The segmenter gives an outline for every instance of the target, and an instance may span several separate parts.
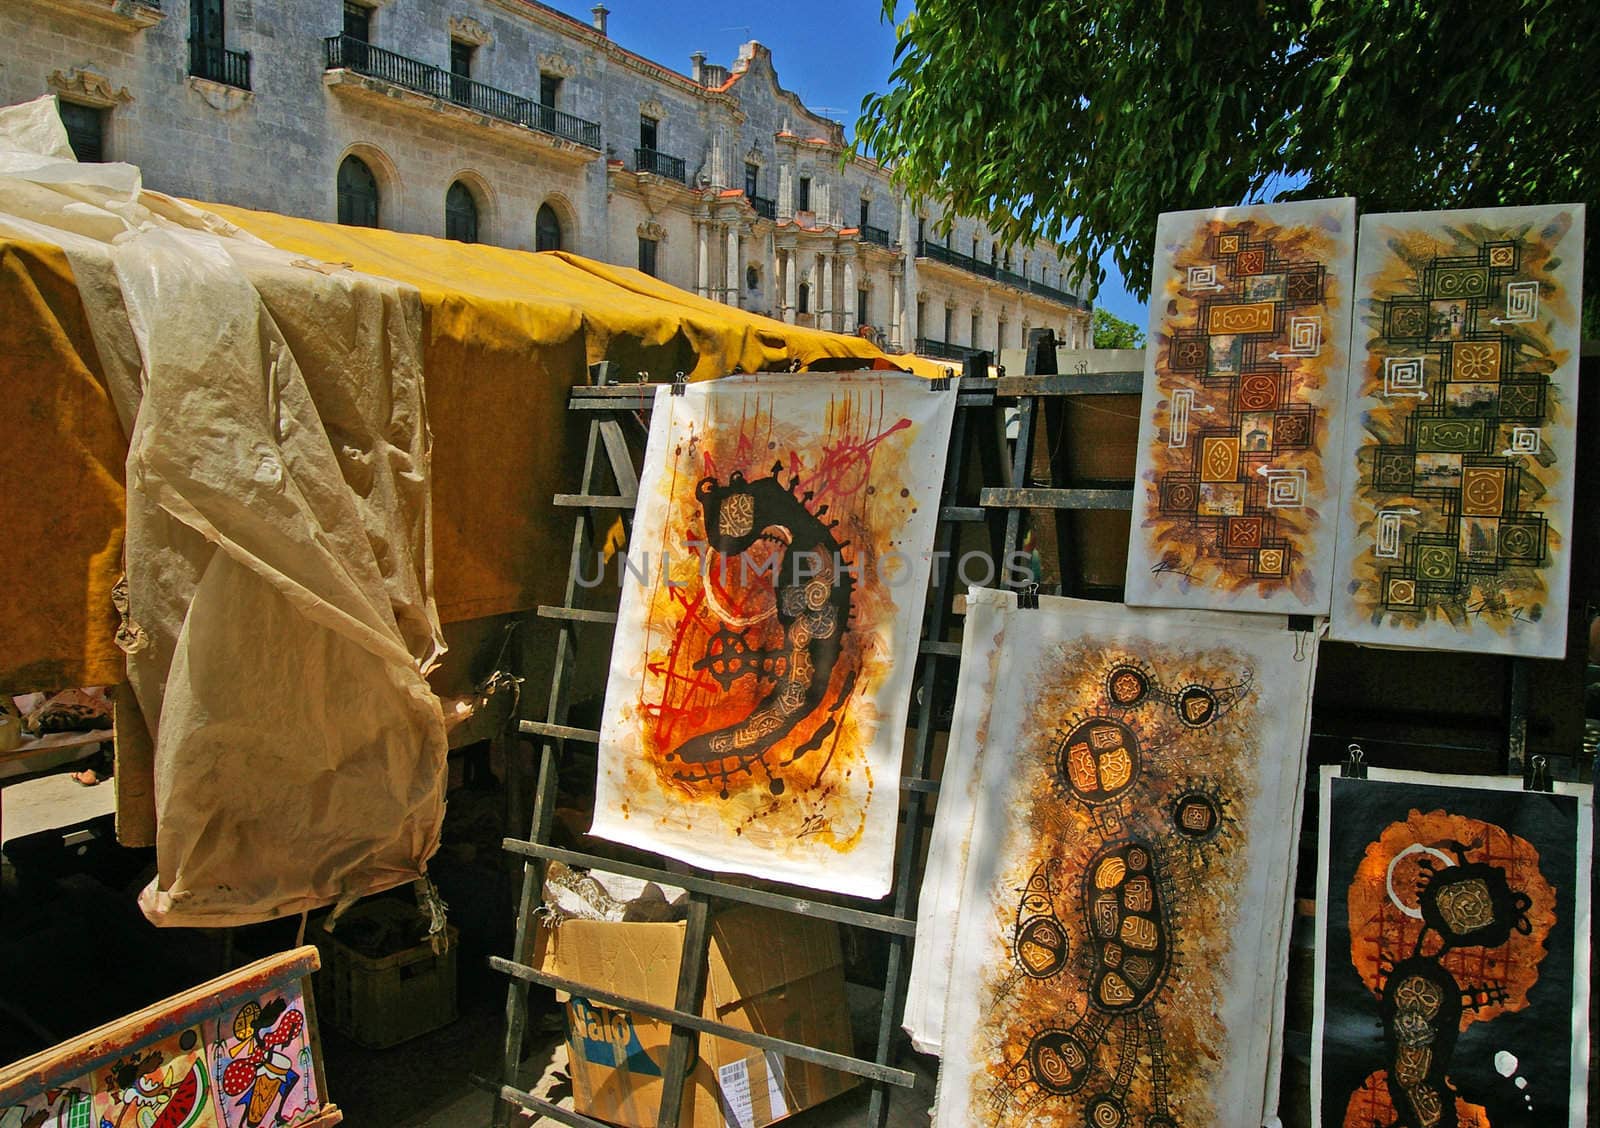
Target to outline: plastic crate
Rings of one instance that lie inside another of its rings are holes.
[[[319,1017],[359,1045],[376,1049],[391,1047],[446,1025],[457,1018],[457,964],[458,932],[453,926],[447,927],[447,949],[437,955],[427,941],[383,957],[370,957],[343,943],[338,934],[351,920],[376,915],[400,915],[415,921],[415,909],[399,900],[376,900],[352,908],[329,934],[319,922],[312,936],[321,954],[322,968],[317,976],[316,993]]]

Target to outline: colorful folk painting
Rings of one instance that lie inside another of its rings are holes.
[[[1509,1128],[1516,1125],[1579,1126],[1586,1124],[1590,879],[1593,801],[1590,787],[1557,783],[1553,793],[1523,791],[1519,781],[1372,770],[1368,779],[1346,779],[1332,766],[1321,777],[1312,1094],[1313,1124],[1333,1128]]]
[[[1576,419],[1584,208],[1579,205],[1367,216],[1361,219],[1345,460],[1346,489],[1332,612],[1332,637],[1351,642],[1561,658],[1565,651]]]
[[[1001,645],[1006,625],[1017,612],[1016,594],[994,588],[971,588],[967,593],[963,623],[960,671],[940,781],[939,795],[918,902],[917,931],[902,1024],[919,1052],[941,1054],[943,1027],[971,834],[996,685]]]
[[[107,1027],[0,1071],[0,1128],[270,1128],[335,1124],[340,1116],[319,1092],[317,1051],[313,1047],[303,986],[296,976],[316,967],[314,950],[296,965],[291,954],[273,958],[285,972],[276,975],[264,970],[267,960]]]
[[[1339,489],[1355,230],[1354,200],[1341,199],[1162,214],[1158,226],[1126,596],[1128,604],[1325,615],[1329,608]]]
[[[1134,609],[1072,600],[1044,599],[1037,610],[1016,611],[1005,627],[968,854],[943,1033],[936,1126],[1258,1128],[1274,1110],[1291,873],[1316,637],[1289,631],[1285,617]]]
[[[736,376],[658,393],[622,586],[619,616],[602,724],[594,833],[702,866],[862,896],[881,897],[890,890],[903,735],[955,398],[954,393],[907,373],[869,373]]]

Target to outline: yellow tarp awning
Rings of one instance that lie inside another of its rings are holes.
[[[586,380],[587,364],[608,360],[617,379],[665,379],[682,370],[691,380],[847,356],[869,362],[884,355],[864,339],[795,326],[704,299],[638,272],[559,252],[537,254],[373,229],[348,227],[213,204],[196,205],[323,270],[350,268],[416,285],[424,306],[424,364],[434,459],[435,576],[439,615],[448,622],[521,610],[560,598],[571,523],[550,505],[553,493],[574,488],[581,438],[565,411],[569,387]],[[4,556],[6,599],[0,601],[0,685],[17,690],[109,682],[122,677],[108,593],[121,567],[124,441],[64,258],[52,247],[0,240],[0,307],[8,309],[5,358],[14,440],[0,459],[0,496],[7,497],[8,531],[34,547]],[[898,356],[894,363],[927,376],[941,375],[946,366]]]

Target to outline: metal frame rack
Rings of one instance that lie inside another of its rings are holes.
[[[519,1107],[563,1124],[604,1128],[601,1122],[561,1108],[515,1086],[528,1014],[528,985],[538,984],[669,1023],[672,1027],[658,1126],[678,1128],[683,1087],[696,1059],[697,1035],[709,1034],[857,1075],[872,1084],[867,1124],[880,1128],[886,1122],[890,1086],[911,1086],[915,1075],[891,1064],[906,972],[907,946],[914,938],[918,868],[939,782],[928,775],[937,719],[932,688],[941,663],[959,660],[960,643],[952,640],[958,585],[936,568],[920,637],[912,738],[906,762],[891,911],[857,900],[712,874],[679,865],[639,865],[557,847],[551,841],[558,778],[569,742],[598,743],[599,731],[569,725],[569,697],[580,628],[615,625],[617,611],[579,606],[579,562],[599,545],[601,520],[631,519],[639,481],[623,425],[651,410],[658,384],[610,384],[605,365],[597,365],[590,385],[573,389],[568,409],[589,421],[581,493],[556,495],[555,505],[576,511],[564,601],[537,611],[559,627],[546,719],[520,722],[521,734],[541,738],[535,803],[527,839],[506,838],[504,848],[524,865],[512,958],[492,958],[492,965],[509,976],[503,1073],[497,1085],[497,1126]],[[1039,356],[1047,372],[960,380],[934,548],[953,560],[964,528],[982,529],[998,565],[1008,560],[1023,542],[1023,511],[1052,513],[1054,538],[1064,594],[1074,594],[1071,535],[1061,515],[1076,510],[1130,510],[1133,488],[1078,488],[1071,484],[1062,432],[1067,396],[1139,395],[1142,371],[1053,375],[1054,352],[1044,348],[1027,356],[1030,370]],[[854,1057],[739,1029],[701,1017],[713,900],[752,904],[881,932],[890,945],[873,1057]],[[543,864],[552,860],[680,886],[691,895],[674,1005],[666,1008],[531,967]],[[1527,721],[1528,663],[1510,661],[1503,770],[1520,775]],[[1035,458],[1036,431],[1043,430],[1045,445]]]
[[[515,1087],[528,1011],[528,986],[535,983],[672,1024],[658,1125],[677,1128],[684,1082],[695,1061],[696,1035],[710,1034],[854,1074],[872,1083],[867,1123],[885,1124],[890,1086],[912,1086],[916,1075],[891,1064],[907,967],[907,944],[914,938],[918,865],[938,783],[928,775],[936,726],[934,683],[939,663],[959,660],[960,644],[947,638],[955,619],[956,577],[936,568],[921,635],[913,736],[907,761],[891,911],[861,907],[846,899],[688,870],[638,865],[556,847],[551,840],[557,784],[567,742],[597,743],[599,732],[569,725],[569,696],[580,627],[615,625],[617,612],[579,606],[578,568],[585,553],[597,548],[599,520],[616,514],[628,520],[637,501],[638,477],[624,430],[624,422],[652,409],[657,384],[611,384],[604,366],[596,366],[593,384],[573,390],[569,408],[589,420],[581,493],[557,495],[555,505],[577,510],[564,600],[560,606],[541,606],[537,613],[559,626],[546,720],[520,722],[521,734],[542,738],[532,825],[527,839],[506,839],[504,847],[525,862],[513,955],[490,963],[509,976],[504,1071],[498,1088],[497,1123],[504,1123],[514,1105],[563,1124],[587,1126],[599,1124]],[[702,1017],[711,903],[714,898],[831,920],[882,933],[889,945],[874,1057],[853,1057],[731,1027]],[[1026,488],[1038,397],[1138,392],[1140,374],[1131,372],[1077,377],[962,378],[952,392],[958,396],[935,541],[936,559],[952,559],[964,526],[986,525],[990,551],[1002,562],[1021,544],[1023,508],[1127,508],[1130,491]],[[674,1007],[660,1007],[592,985],[570,982],[531,966],[543,862],[604,869],[688,889],[690,904]],[[1008,450],[1005,401],[1015,398],[1018,428],[1015,445]]]

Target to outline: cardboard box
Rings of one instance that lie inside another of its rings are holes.
[[[703,1016],[742,1028],[842,1053],[853,1052],[837,924],[751,907],[741,907],[719,914],[713,921]],[[573,997],[567,1001],[569,1059],[577,1111],[630,1128],[655,1128],[671,1031],[668,1024]],[[724,1039],[700,1036],[700,1058],[686,1086],[680,1123],[687,1128],[761,1128],[847,1090],[858,1078]],[[683,923],[612,923],[570,919],[553,930],[541,930],[536,959],[542,970],[663,1006],[673,1005],[685,927]]]

